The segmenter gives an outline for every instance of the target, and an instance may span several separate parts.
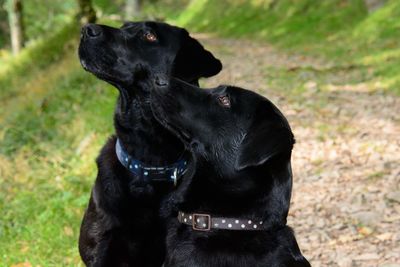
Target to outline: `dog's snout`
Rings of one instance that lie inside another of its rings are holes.
[[[102,35],[102,30],[101,26],[94,24],[86,24],[82,29],[82,33],[86,36],[90,37],[91,38],[96,38]]]

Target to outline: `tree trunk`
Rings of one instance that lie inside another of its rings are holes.
[[[20,0],[9,0],[8,3],[8,12],[11,40],[12,50],[14,55],[19,53],[23,47],[24,45],[24,30],[23,21],[22,8],[23,10],[22,1]]]
[[[133,20],[131,19],[136,18],[141,15],[140,14],[141,5],[140,0],[126,0],[125,7],[125,16],[127,20]]]
[[[96,13],[93,7],[92,2],[91,0],[78,0],[79,10],[79,19],[81,24],[94,23],[96,20]]]

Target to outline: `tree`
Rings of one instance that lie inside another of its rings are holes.
[[[140,0],[126,0],[125,5],[125,15],[126,19],[130,20],[133,18],[137,18],[140,14],[141,5]]]
[[[0,0],[0,49],[5,46],[9,39],[10,34],[9,31],[9,27],[7,11],[5,0]]]
[[[22,1],[20,0],[8,0],[8,13],[10,30],[11,38],[11,42],[13,54],[17,54],[20,52],[24,45],[24,33],[23,16],[22,12],[23,8]]]
[[[79,14],[78,14],[81,24],[92,23],[94,23],[96,20],[96,13],[93,7],[92,2],[91,0],[78,0],[79,10]]]

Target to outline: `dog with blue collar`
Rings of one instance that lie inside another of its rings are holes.
[[[115,111],[114,121],[116,136],[111,137],[103,147],[97,159],[98,173],[80,229],[79,250],[83,262],[88,266],[123,266],[160,267],[165,259],[165,224],[160,214],[166,209],[163,205],[190,165],[190,160],[181,141],[162,126],[153,116],[150,105],[150,93],[153,89],[153,82],[148,79],[155,72],[180,78],[192,84],[198,84],[198,78],[214,76],[222,69],[221,63],[196,40],[189,36],[186,30],[163,23],[149,22],[127,22],[120,28],[114,28],[102,25],[90,24],[83,26],[79,51],[80,60],[84,69],[116,87],[120,93]]]
[[[187,165],[188,161],[187,156],[184,152],[182,155],[178,160],[178,161],[170,165],[164,166],[150,166],[143,162],[134,158],[126,152],[124,148],[123,148],[119,139],[117,139],[115,147],[117,157],[121,164],[136,176],[141,178],[144,182],[151,183],[160,182],[164,182],[172,184],[176,186],[178,181],[185,173],[187,169]]]

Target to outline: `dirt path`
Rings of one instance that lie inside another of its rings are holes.
[[[292,160],[294,175],[294,185],[292,202],[288,224],[294,228],[302,251],[314,267],[325,266],[368,266],[400,267],[400,98],[380,93],[370,93],[367,84],[362,82],[343,83],[349,74],[347,70],[331,74],[323,86],[311,76],[301,79],[303,89],[290,95],[276,86],[274,73],[289,72],[299,69],[322,69],[331,68],[329,64],[302,56],[286,55],[265,44],[241,40],[218,39],[207,35],[197,35],[199,39],[223,61],[224,69],[220,75],[204,82],[205,86],[215,86],[219,84],[232,84],[257,91],[272,100],[288,118],[297,139]],[[268,75],[268,70],[273,70],[272,74]]]

